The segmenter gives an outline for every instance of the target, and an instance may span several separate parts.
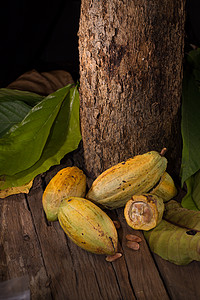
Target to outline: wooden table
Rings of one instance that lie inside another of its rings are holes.
[[[33,186],[28,195],[22,194],[14,195],[0,200],[0,282],[13,278],[28,275],[31,294],[31,299],[102,300],[130,300],[134,299],[161,300],[169,299],[178,300],[200,300],[200,262],[194,262],[185,266],[177,266],[151,253],[141,231],[134,232],[125,222],[122,209],[112,212],[111,218],[120,221],[121,227],[118,231],[121,250],[123,254],[121,258],[111,263],[107,262],[104,255],[96,255],[85,251],[78,247],[67,237],[57,221],[51,223],[46,220],[41,201],[44,188],[52,177],[63,167],[75,165],[81,167],[80,155],[76,152],[66,156],[59,166],[52,167],[49,171],[35,178]],[[125,241],[126,233],[135,233],[142,237],[139,252],[127,248]]]

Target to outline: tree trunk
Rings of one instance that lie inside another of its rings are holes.
[[[81,128],[82,132],[85,166],[90,176],[94,178],[107,168],[134,155],[153,150],[159,151],[165,146],[168,150],[167,154],[169,168],[174,169],[179,172],[181,152],[180,112],[182,79],[182,63],[184,51],[184,0],[130,0],[98,0],[82,0],[79,34],[80,78]]]

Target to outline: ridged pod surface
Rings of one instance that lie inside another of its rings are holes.
[[[75,166],[69,167],[61,169],[50,181],[47,186],[43,194],[42,201],[44,210],[49,221],[53,221],[57,220],[58,209],[62,200],[67,197],[74,196],[80,197],[84,197],[86,192],[86,177],[82,170]]]
[[[166,172],[165,171],[160,180],[160,181],[156,187],[151,190],[151,193],[156,195],[162,198],[164,202],[168,201],[177,195],[177,190],[173,180],[171,176]]]
[[[117,232],[114,224],[107,214],[103,211],[96,205],[88,200],[82,198],[76,197],[71,197],[62,201],[59,210],[58,215],[58,219],[61,226],[67,235],[75,244],[84,249],[93,253],[100,254],[113,255],[117,252],[118,239]]]
[[[145,193],[152,189],[159,180],[165,171],[167,166],[167,159],[155,151],[151,151],[142,155],[138,155],[132,158],[118,164],[108,169],[101,174],[97,178],[93,183],[89,191],[86,196],[86,198],[109,209],[114,209],[119,207],[123,207],[125,204],[133,195]]]
[[[155,227],[161,222],[164,210],[164,204],[162,198],[152,194],[146,194],[142,195],[136,195],[131,198],[126,204],[124,211],[124,214],[127,224],[134,229],[139,230],[149,230]]]

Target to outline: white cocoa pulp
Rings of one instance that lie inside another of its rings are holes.
[[[152,210],[148,203],[143,202],[141,201],[137,201],[132,204],[129,211],[129,216],[132,221],[133,222],[138,225],[141,224],[145,224],[150,223],[152,218],[153,214]]]

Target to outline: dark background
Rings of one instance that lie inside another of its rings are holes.
[[[62,69],[70,72],[74,80],[78,80],[79,74],[78,43],[78,39],[77,34],[79,25],[80,7],[81,0],[70,0],[42,1],[38,2],[21,0],[16,1],[6,0],[1,7],[0,11],[1,18],[0,23],[0,87],[4,87],[21,75],[25,72],[35,68],[38,71],[46,71],[58,69]],[[186,7],[187,18],[186,25],[186,47],[188,50],[190,44],[200,47],[200,33],[199,0],[188,0]]]
[[[38,71],[46,71],[58,69],[63,69],[70,72],[75,81],[78,76],[78,39],[77,35],[79,23],[80,7],[80,0],[57,0],[52,1],[44,0],[38,1],[6,0],[3,5],[0,5],[0,24],[1,22],[0,30],[1,34],[0,41],[0,87],[4,87],[25,72],[34,68]]]

